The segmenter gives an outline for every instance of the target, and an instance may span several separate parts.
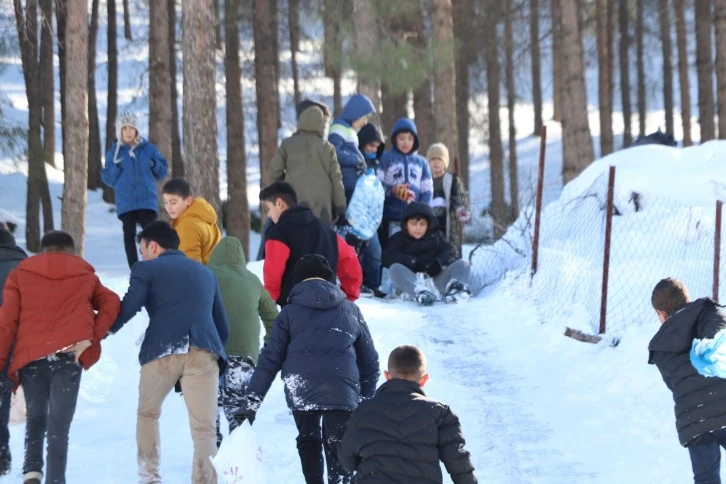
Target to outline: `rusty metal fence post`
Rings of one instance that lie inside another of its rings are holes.
[[[713,277],[713,300],[718,303],[719,297],[719,288],[720,276],[719,272],[720,264],[721,234],[722,220],[722,208],[723,202],[719,199],[716,203],[715,228],[714,241],[714,254]]]
[[[609,273],[610,255],[612,227],[615,172],[615,166],[610,166],[609,170],[606,215],[605,238],[604,242],[602,283],[599,334],[603,334],[606,330],[607,308],[608,281]]]
[[[532,244],[532,258],[531,277],[533,277],[537,271],[540,228],[543,192],[545,155],[546,147],[546,135],[547,133],[546,126],[542,126],[541,133],[541,138],[538,171],[538,176],[536,192],[534,234]]]

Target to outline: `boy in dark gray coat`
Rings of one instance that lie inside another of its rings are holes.
[[[387,382],[381,385],[372,399],[362,402],[350,417],[337,455],[344,468],[357,471],[355,484],[442,483],[443,478],[438,460],[442,461],[455,484],[474,484],[478,482],[468,452],[464,448],[465,441],[458,418],[445,403],[428,398],[422,388],[428,380],[425,357],[419,348],[412,346],[399,346],[390,353],[386,375]]]

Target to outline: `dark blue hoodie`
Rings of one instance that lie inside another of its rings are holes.
[[[351,411],[356,408],[361,398],[370,398],[374,395],[377,381],[380,374],[378,355],[376,351],[367,325],[358,307],[346,299],[345,294],[333,284],[322,279],[307,279],[294,286],[289,297],[290,303],[284,307],[275,321],[272,334],[261,352],[258,363],[248,386],[248,394],[264,398],[278,372],[281,371],[288,405],[291,410],[344,410]]]

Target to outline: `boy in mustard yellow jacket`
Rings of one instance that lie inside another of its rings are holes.
[[[165,209],[172,220],[171,226],[178,232],[180,240],[179,249],[188,257],[207,265],[212,252],[221,239],[221,232],[217,224],[217,214],[213,206],[201,197],[193,197],[189,184],[181,178],[175,178],[168,181],[163,188],[163,196]]]

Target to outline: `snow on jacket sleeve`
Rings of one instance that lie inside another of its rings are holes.
[[[402,264],[413,271],[415,271],[415,258],[411,255],[404,252],[403,250],[407,242],[404,237],[394,234],[389,240],[382,253],[382,266],[387,268],[396,263]]]
[[[290,255],[290,249],[282,242],[278,240],[267,240],[265,244],[265,256],[263,266],[263,274],[264,286],[274,301],[278,302],[282,289],[282,281],[287,261]]]
[[[258,313],[262,321],[265,330],[264,341],[265,345],[268,342],[273,330],[274,321],[279,313],[276,303],[272,299],[268,291],[266,291],[261,285],[260,290],[260,297],[258,307]]]
[[[380,376],[380,370],[379,357],[374,345],[369,329],[359,309],[358,311],[358,319],[360,330],[358,337],[354,344],[356,356],[356,363],[358,367],[360,378],[361,397],[364,399],[372,398],[375,394],[378,379]]]
[[[287,317],[287,313],[284,309],[275,320],[272,333],[268,341],[263,348],[261,352],[256,366],[247,388],[247,394],[258,396],[262,401],[268,391],[287,356],[287,350],[290,342],[289,323]]]
[[[216,329],[223,346],[226,346],[229,338],[229,324],[226,312],[223,303],[220,291],[218,285],[215,288],[215,294],[213,304],[213,318]]]
[[[10,347],[15,339],[19,323],[20,313],[20,294],[17,282],[15,271],[11,271],[6,281],[3,291],[3,303],[0,307],[0,368],[4,368],[9,359]]]
[[[362,274],[362,269],[357,255],[353,247],[346,243],[343,238],[336,234],[338,250],[338,254],[337,275],[340,281],[340,287],[350,301],[354,301],[358,299],[360,295],[360,288],[363,279]]]
[[[114,163],[113,159],[116,148],[116,142],[114,142],[106,154],[105,165],[101,172],[101,177],[103,182],[110,187],[114,187],[122,171],[122,169],[119,164]]]
[[[121,310],[115,322],[109,330],[110,334],[115,334],[130,320],[139,312],[146,302],[149,288],[149,281],[143,271],[141,263],[136,263],[132,269],[130,277],[129,287],[121,302]]]
[[[345,432],[339,444],[337,454],[339,461],[343,468],[350,472],[357,470],[361,460],[356,444],[356,436],[359,418],[362,412],[358,410],[353,412],[348,420]]]
[[[148,145],[150,162],[151,162],[151,169],[152,173],[157,180],[161,180],[167,175],[168,171],[168,165],[167,161],[155,145],[149,143]]]
[[[454,484],[475,484],[478,482],[473,472],[474,467],[470,459],[470,455],[468,451],[464,450],[465,441],[458,417],[452,412],[448,406],[445,406],[438,425],[439,434],[438,445],[439,457],[451,477]]]
[[[276,153],[269,165],[269,174],[272,181],[280,181],[284,180],[285,176],[286,168],[286,159],[287,159],[284,140],[276,151]]]

